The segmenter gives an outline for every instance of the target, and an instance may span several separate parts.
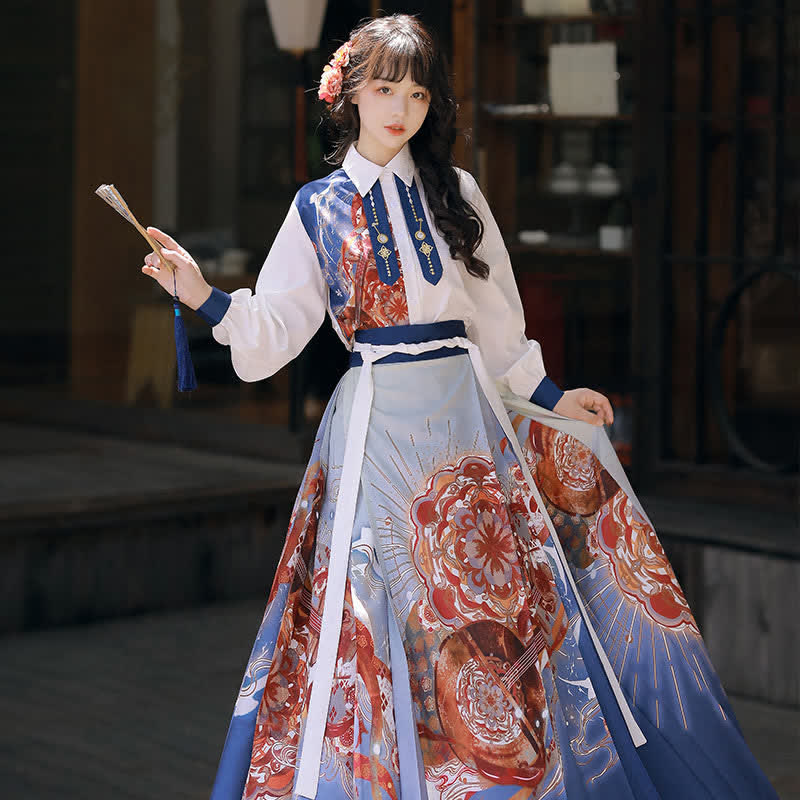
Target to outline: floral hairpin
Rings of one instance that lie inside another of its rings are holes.
[[[330,104],[334,103],[341,92],[343,77],[342,68],[348,66],[353,42],[349,40],[336,50],[330,62],[324,67],[320,82],[318,94],[319,98]]]

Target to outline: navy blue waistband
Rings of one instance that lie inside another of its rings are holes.
[[[414,344],[441,339],[466,336],[465,326],[463,320],[448,320],[432,323],[416,324],[358,330],[354,333],[356,342],[378,345]],[[398,352],[389,354],[380,360],[380,364],[416,361],[442,358],[467,353],[466,349],[459,347],[442,347],[437,349],[417,354]],[[350,367],[360,366],[364,363],[360,353],[353,351],[350,355]]]
[[[446,320],[432,323],[415,324],[365,329],[355,331],[355,340],[358,342],[379,345],[385,345],[403,343],[414,344],[439,339],[466,336],[464,320]]]

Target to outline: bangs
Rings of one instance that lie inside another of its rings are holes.
[[[400,82],[408,73],[415,83],[429,90],[433,89],[433,55],[427,42],[419,41],[405,33],[399,33],[381,42],[373,50],[368,59],[366,72],[370,79]]]

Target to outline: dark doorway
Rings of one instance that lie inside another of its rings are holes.
[[[662,486],[678,479],[694,493],[713,494],[733,500],[753,500],[794,503],[800,437],[800,289],[798,221],[800,217],[800,149],[794,132],[800,119],[800,7],[782,0],[713,4],[707,0],[651,0],[642,4],[642,44],[652,68],[642,72],[637,164],[640,220],[636,292],[635,351],[640,381],[638,428],[639,467],[650,485]]]
[[[3,264],[5,302],[0,321],[0,385],[64,384],[68,375],[69,319],[72,258],[71,254],[75,36],[76,3],[72,0],[10,0],[4,3],[4,42],[0,57],[6,111],[3,122],[4,223]]]

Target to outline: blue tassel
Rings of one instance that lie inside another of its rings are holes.
[[[179,299],[176,293],[173,297],[173,304],[175,317],[174,323],[177,363],[177,376],[178,390],[182,392],[195,390],[197,386],[195,373],[189,349],[187,336],[179,305]]]

